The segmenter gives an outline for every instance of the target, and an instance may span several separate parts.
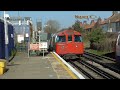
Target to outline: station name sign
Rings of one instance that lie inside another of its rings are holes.
[[[10,17],[9,20],[12,21],[19,21],[19,20],[23,21],[26,20],[24,21],[31,20],[31,17]]]
[[[96,15],[92,15],[84,16],[75,15],[75,18],[80,19],[97,19],[97,16]]]

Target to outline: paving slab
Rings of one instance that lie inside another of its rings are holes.
[[[53,56],[51,53],[50,53],[44,57],[40,56],[29,57],[28,59],[27,54],[27,53],[18,53],[15,57],[7,66],[7,67],[9,70],[4,74],[0,76],[0,79],[72,79],[72,78],[68,73],[62,66]]]

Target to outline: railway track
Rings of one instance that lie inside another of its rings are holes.
[[[109,58],[109,59],[105,57],[105,58],[101,56],[96,55],[91,53],[85,52],[83,56],[85,58],[91,61],[93,61],[100,64],[101,65],[106,68],[108,68],[113,71],[120,74],[120,71],[119,64],[118,64],[113,60]]]
[[[84,54],[88,54],[97,58],[102,60],[105,59],[111,61],[116,62],[115,59],[110,58],[105,56],[101,56],[88,52],[85,51]]]
[[[90,79],[95,79],[95,77],[89,73],[88,73],[86,69],[85,71],[85,68],[81,65],[80,64],[78,65],[74,62],[73,61],[69,61],[69,62],[73,67],[77,69],[77,71],[81,72]]]
[[[97,67],[89,63],[84,60],[80,59],[82,60],[70,61],[70,64],[74,65],[72,66],[75,67],[86,76],[91,79],[118,79],[118,77],[114,76],[109,73],[104,71],[105,70],[100,69]]]

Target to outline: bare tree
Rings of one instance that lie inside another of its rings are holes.
[[[60,25],[58,21],[54,20],[48,20],[45,27],[43,28],[45,32],[50,33],[54,33],[58,31],[60,27]]]

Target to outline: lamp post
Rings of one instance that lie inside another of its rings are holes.
[[[8,29],[6,19],[6,12],[4,10],[4,23],[5,35],[5,58],[8,62],[9,59],[8,50]]]
[[[39,35],[38,33],[39,37],[39,51],[40,49],[40,32],[42,31],[38,31]]]
[[[29,57],[30,51],[29,53],[30,47],[30,30],[28,33],[28,39],[27,43],[28,47],[28,59]],[[28,26],[30,24],[28,19]]]

